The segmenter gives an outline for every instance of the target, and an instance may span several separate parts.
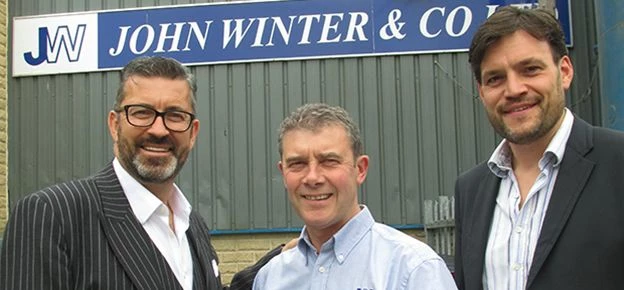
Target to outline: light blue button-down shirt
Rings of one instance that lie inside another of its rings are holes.
[[[323,244],[318,254],[310,242],[304,226],[297,246],[275,257],[260,270],[255,279],[253,289],[284,290],[302,289],[317,290],[356,290],[443,289],[457,289],[445,262],[427,245],[391,227],[375,222],[369,210],[364,205],[361,211],[344,226],[329,240]]]

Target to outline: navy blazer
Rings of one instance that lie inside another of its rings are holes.
[[[528,277],[527,288],[532,290],[573,289],[624,289],[624,133],[599,127],[593,127],[576,116],[546,214]],[[482,163],[458,178],[455,189],[456,233],[455,277],[459,288],[470,290],[483,289],[482,282],[485,252],[497,196],[501,180],[490,171],[486,163]]]
[[[29,195],[17,202],[6,228],[0,258],[0,289],[105,289],[109,290],[120,289],[182,289],[167,262],[134,215],[111,164],[92,177],[58,184]],[[217,255],[211,244],[208,228],[196,211],[190,214],[190,226],[187,232],[193,258],[193,289],[222,289],[220,278],[215,276],[212,261],[217,262]]]

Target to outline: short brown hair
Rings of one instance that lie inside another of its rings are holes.
[[[481,64],[489,47],[503,37],[511,34],[518,30],[523,30],[539,40],[543,40],[547,41],[551,49],[555,64],[564,56],[569,54],[565,42],[565,36],[560,24],[551,12],[543,9],[524,9],[511,6],[506,6],[501,8],[488,18],[479,28],[473,37],[469,52],[469,60],[475,77],[478,83],[481,83]]]

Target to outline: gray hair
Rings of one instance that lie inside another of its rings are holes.
[[[196,113],[196,95],[197,87],[195,78],[186,67],[176,60],[172,58],[168,58],[157,56],[140,57],[131,61],[121,70],[120,85],[117,92],[116,100],[114,106],[114,110],[121,110],[120,106],[125,97],[125,93],[124,88],[127,81],[133,76],[150,77],[160,77],[175,80],[185,80],[188,84],[191,92],[189,98],[193,113]]]
[[[343,108],[336,106],[331,106],[327,104],[318,103],[316,104],[307,104],[300,107],[294,111],[281,122],[279,130],[278,145],[280,157],[283,153],[283,138],[286,133],[292,130],[299,129],[305,129],[314,131],[332,125],[338,125],[344,128],[350,138],[352,151],[355,158],[363,154],[363,147],[359,129],[357,125]]]

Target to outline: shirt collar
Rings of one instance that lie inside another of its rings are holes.
[[[549,144],[546,150],[548,152],[552,152],[556,157],[555,161],[554,166],[558,166],[561,162],[564,155],[567,142],[571,133],[572,128],[574,119],[574,115],[565,107],[565,114],[564,119],[561,126]],[[540,167],[544,167],[543,166],[544,157],[540,162]]]
[[[364,205],[360,205],[360,212],[351,219],[329,240],[323,244],[322,249],[329,248],[333,250],[336,260],[341,264],[345,261],[353,249],[365,235],[371,231],[371,229],[375,222],[373,217],[368,208]],[[307,234],[305,225],[301,233],[299,241],[297,246],[300,251],[304,253],[306,260],[305,264],[307,265],[308,251],[317,251],[312,245]]]
[[[116,157],[113,162],[113,167],[121,186],[134,214],[141,224],[145,224],[148,220],[160,206],[167,206],[126,171]],[[184,224],[188,224],[191,208],[190,204],[178,187],[174,183],[174,192],[172,197],[171,206],[175,217],[180,219]]]
[[[553,166],[558,166],[563,158],[567,141],[570,135],[574,119],[574,115],[566,108],[564,108],[564,119],[560,127],[546,149],[542,157],[539,162],[540,169],[542,169],[550,162],[554,161]],[[505,138],[499,144],[491,156],[487,163],[490,170],[499,177],[505,178],[512,167],[512,155],[509,143]]]

